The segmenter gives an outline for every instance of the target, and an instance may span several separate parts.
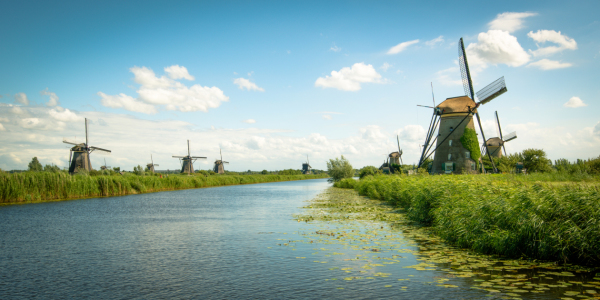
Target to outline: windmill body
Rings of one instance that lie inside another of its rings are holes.
[[[75,174],[82,170],[90,171],[92,168],[90,160],[90,155],[93,151],[97,151],[100,153],[109,154],[112,152],[109,150],[89,145],[88,136],[88,121],[86,117],[85,121],[85,125],[86,139],[85,143],[76,143],[65,140],[63,140],[63,143],[74,145],[70,150],[69,174]]]
[[[435,174],[452,173],[461,173],[465,172],[472,173],[476,173],[476,161],[471,158],[470,151],[463,146],[460,140],[464,133],[466,128],[475,130],[473,116],[476,111],[476,103],[470,98],[465,95],[460,97],[448,98],[436,107],[439,115],[439,130],[431,172]]]
[[[186,156],[171,156],[174,158],[179,158],[182,166],[181,173],[185,173],[189,174],[194,173],[193,162],[197,160],[198,159],[206,159],[206,157],[191,156],[190,148],[189,144],[189,140],[187,141],[188,147],[188,155]]]
[[[312,172],[311,173],[311,168],[312,168],[309,163],[308,156],[307,157],[307,162],[303,163],[302,164],[302,173],[305,174],[311,174]]]
[[[214,164],[213,171],[218,174],[225,174],[224,165],[225,164],[229,164],[229,162],[225,161],[224,160],[223,162],[221,148],[220,151],[220,160],[216,160]]]
[[[159,166],[158,164],[154,164],[153,161],[152,154],[151,156],[151,163],[149,163],[148,162],[147,167],[151,173],[154,173],[155,172],[155,168],[153,167],[158,166]]]
[[[486,141],[487,150],[488,150],[491,157],[502,158],[503,149],[506,156],[506,151],[504,146],[506,142],[508,142],[517,138],[516,132],[509,133],[508,135],[503,135],[502,132],[498,115],[496,110],[495,115],[497,123],[497,128],[499,137],[495,137],[491,138]],[[482,148],[482,152],[486,151]]]

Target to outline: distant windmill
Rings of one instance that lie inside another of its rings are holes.
[[[462,173],[463,171],[476,172],[475,162],[471,157],[471,153],[461,144],[460,139],[467,128],[474,130],[473,114],[477,118],[482,136],[486,141],[477,109],[507,91],[503,76],[476,93],[480,102],[474,102],[475,96],[462,37],[459,42],[459,60],[464,90],[467,95],[458,97],[449,98],[434,107],[432,119],[425,141],[421,157],[419,161],[419,168],[429,156],[435,153],[431,173]],[[497,173],[497,169],[491,158],[490,152],[486,143],[484,143],[485,151],[492,162],[493,171]],[[434,134],[439,125],[438,135]],[[431,149],[435,142],[435,149]]]
[[[194,172],[193,166],[193,162],[197,160],[198,159],[206,159],[206,157],[203,157],[191,156],[190,151],[189,140],[187,140],[188,148],[188,155],[186,156],[171,156],[174,158],[179,158],[182,166],[181,173],[188,173],[188,175]]]
[[[86,139],[85,143],[79,143],[73,142],[63,139],[63,143],[74,145],[70,150],[69,161],[69,173],[74,174],[79,172],[79,170],[85,170],[89,171],[92,170],[91,162],[89,157],[92,152],[96,150],[102,153],[106,154],[110,154],[112,152],[109,150],[93,146],[89,146],[88,137],[88,121],[85,117],[85,125]]]
[[[154,164],[153,162],[152,153],[151,156],[151,163],[147,164],[147,167],[151,173],[154,173],[155,172],[155,168],[153,167],[158,166],[159,166],[158,164]]]
[[[302,173],[305,174],[311,174],[311,168],[312,168],[309,163],[308,155],[307,154],[307,159],[306,163],[302,163]]]
[[[102,167],[101,165],[101,170],[106,170],[111,168],[111,167],[106,165],[106,159],[104,159],[104,163],[105,163]]]
[[[224,160],[223,162],[221,148],[220,151],[220,155],[221,159],[215,161],[213,171],[218,174],[223,174],[225,173],[224,168],[224,164],[229,164],[229,162],[225,161]]]
[[[497,128],[499,137],[495,137],[491,138],[486,141],[486,145],[490,155],[493,157],[498,157],[498,158],[502,157],[502,151],[500,151],[501,146],[504,151],[504,155],[506,155],[506,152],[504,144],[508,142],[517,138],[516,132],[512,132],[505,136],[503,136],[502,132],[497,111],[496,110],[495,115],[497,123]],[[482,153],[485,149],[482,146]]]

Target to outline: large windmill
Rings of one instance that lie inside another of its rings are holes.
[[[174,158],[179,158],[180,162],[182,166],[181,173],[188,173],[188,175],[194,172],[193,166],[193,162],[194,162],[198,159],[206,159],[206,157],[191,156],[190,151],[189,140],[187,140],[188,150],[188,155],[186,156],[171,156]]]
[[[306,163],[302,163],[302,173],[305,174],[311,174],[311,168],[312,168],[309,163],[308,155],[307,154],[307,159]]]
[[[473,116],[475,114],[484,141],[486,141],[477,109],[507,91],[503,76],[477,92],[478,102],[474,102],[475,96],[463,40],[459,40],[459,59],[465,96],[449,98],[433,108],[433,114],[419,163],[419,167],[430,156],[435,153],[431,173],[449,173],[476,172],[476,163],[471,157],[471,150],[479,151],[479,146],[466,148],[460,141],[467,129],[475,131]],[[484,143],[485,151],[492,162],[493,172],[498,172],[492,159],[486,143]],[[435,135],[437,129],[439,134]],[[434,150],[430,149],[435,145]]]
[[[159,166],[158,164],[154,164],[153,162],[152,153],[151,155],[151,163],[149,163],[148,162],[147,167],[151,173],[154,173],[155,172],[155,168],[153,167],[158,166]]]
[[[223,174],[225,173],[224,168],[224,164],[229,164],[229,162],[225,161],[224,160],[223,162],[221,148],[220,151],[220,158],[222,159],[215,161],[213,171],[218,174]]]
[[[487,150],[492,157],[498,157],[498,158],[502,157],[501,147],[504,151],[504,155],[506,155],[506,152],[504,144],[508,142],[517,138],[516,132],[512,132],[505,136],[503,136],[501,128],[497,111],[496,110],[495,115],[497,123],[497,128],[499,137],[492,137],[486,141]],[[482,152],[486,150],[482,145]]]
[[[72,174],[78,173],[81,170],[85,170],[89,171],[92,170],[90,159],[90,154],[94,151],[98,151],[105,154],[109,154],[112,152],[109,150],[93,146],[89,146],[88,135],[88,121],[85,117],[85,127],[86,139],[85,143],[79,143],[73,142],[63,139],[63,143],[74,145],[74,146],[70,148],[69,163],[69,173]]]

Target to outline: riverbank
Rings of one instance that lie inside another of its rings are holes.
[[[463,248],[468,248],[484,254],[498,254],[506,257],[548,260],[563,263],[576,263],[593,266],[600,264],[600,181],[596,177],[567,179],[558,177],[502,175],[479,176],[475,175],[453,175],[449,176],[384,176],[368,177],[362,180],[345,179],[334,186],[355,189],[359,194],[373,199],[384,200],[396,207],[404,209],[408,218],[412,221],[431,228],[434,233],[450,244]]]
[[[174,190],[233,185],[261,183],[310,179],[327,178],[328,174],[310,175],[226,175],[200,176],[196,175],[190,176],[181,175],[159,176],[139,176],[132,174],[113,176],[72,176],[62,172],[55,173],[49,172],[28,172],[15,174],[0,174],[0,204],[27,203],[45,201],[67,200],[83,198],[116,196]]]

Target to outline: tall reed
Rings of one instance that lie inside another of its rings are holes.
[[[596,265],[600,263],[600,180],[596,177],[573,177],[573,181],[564,181],[564,177],[550,176],[482,175],[450,175],[446,176],[384,176],[368,177],[359,181],[344,180],[335,186],[353,188],[363,195],[375,199],[385,200],[396,206],[404,208],[409,218],[423,225],[431,226],[435,233],[450,243],[465,248],[470,248],[482,253],[503,255],[509,257],[521,257]]]

